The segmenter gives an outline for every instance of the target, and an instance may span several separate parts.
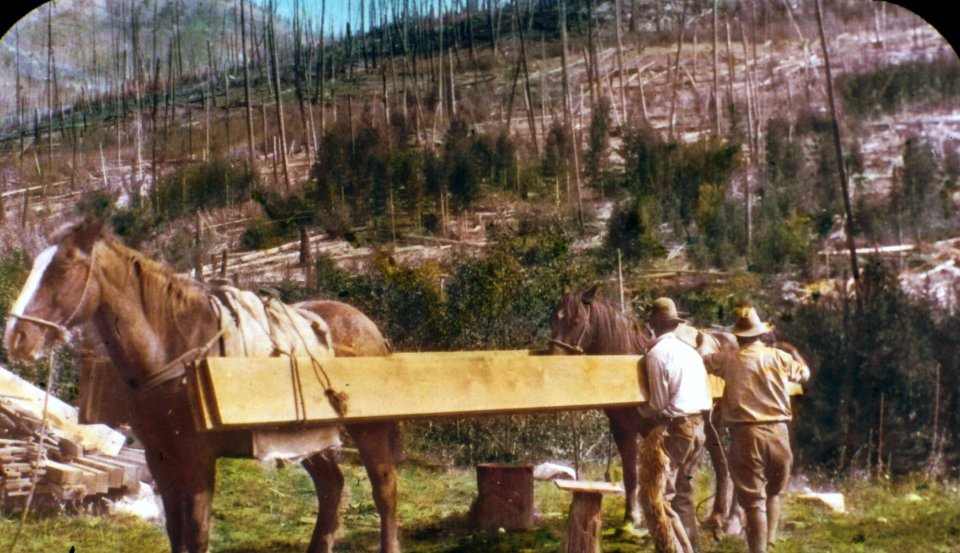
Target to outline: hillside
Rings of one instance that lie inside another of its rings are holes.
[[[20,158],[16,123],[6,116],[5,221],[14,220],[22,207],[22,191],[41,186],[45,193],[30,208],[36,215],[63,213],[85,189],[101,188],[125,195],[150,189],[152,179],[194,160],[244,154],[243,73],[237,66],[236,7],[197,3],[184,6],[164,4],[154,13],[141,6],[133,16],[122,4],[57,3],[53,29],[61,110],[50,117],[44,82],[47,73],[46,12],[36,11],[0,42],[4,71],[15,72],[15,34],[21,34],[21,78],[31,93],[21,104],[27,143]],[[556,6],[542,5],[530,11],[525,39],[526,75],[518,69],[520,46],[509,6],[498,12],[499,29],[485,33],[484,17],[448,13],[447,59],[437,64],[436,43],[408,44],[425,50],[377,62],[341,36],[326,46],[327,79],[324,102],[308,94],[309,118],[299,110],[297,89],[317,91],[318,77],[298,68],[297,56],[307,56],[317,66],[317,13],[308,14],[302,51],[292,46],[298,22],[281,21],[279,41],[291,175],[296,188],[305,186],[312,161],[312,143],[322,138],[322,127],[352,114],[354,124],[384,122],[384,92],[391,110],[414,120],[416,142],[439,142],[451,113],[491,136],[509,127],[521,166],[535,163],[529,123],[537,129],[537,149],[545,147],[548,128],[562,122],[562,72]],[[585,33],[588,5],[570,9],[568,71],[572,124],[585,143],[596,103],[601,97],[609,102],[611,136],[600,163],[613,174],[623,165],[622,130],[625,118],[690,143],[714,135],[711,6],[684,15],[684,43],[676,65],[678,5],[638,3],[625,11],[622,62],[618,60],[611,4],[602,4],[595,9],[593,33]],[[789,15],[780,6],[760,4],[761,12],[738,17],[735,6],[723,6],[719,20],[717,87],[735,107],[720,110],[720,133],[741,137],[744,163],[728,186],[729,198],[742,202],[745,182],[754,196],[763,185],[752,161],[764,159],[767,120],[778,115],[791,119],[801,110],[824,113],[822,63],[811,6],[796,6]],[[910,62],[957,61],[949,45],[925,22],[896,6],[863,8],[856,1],[836,6],[831,34],[835,78]],[[893,113],[866,119],[845,129],[847,143],[856,139],[863,166],[854,193],[879,201],[889,195],[907,136],[922,135],[941,158],[954,149],[960,118],[955,101],[933,105],[907,106]],[[277,131],[269,83],[264,82],[266,14],[257,7],[250,35],[253,80],[254,121],[258,171],[266,184],[275,182],[272,136]],[[567,177],[565,191],[539,177],[537,195],[570,205],[575,194]],[[379,51],[386,46],[383,32],[396,31],[395,25],[352,38]],[[409,36],[423,35],[429,20],[412,15]],[[236,232],[210,250],[237,250]],[[237,217],[214,210],[209,215],[220,224]],[[69,33],[79,25],[103,30],[98,33]],[[115,96],[118,68],[126,95]],[[389,44],[396,51],[408,48],[391,34]],[[148,57],[158,60],[151,83]],[[592,88],[588,65],[602,83]],[[598,190],[583,189],[588,205]],[[495,203],[479,210],[502,211]],[[443,106],[435,102],[439,92],[445,95]],[[498,33],[496,57],[490,46]],[[208,50],[207,42],[228,46]],[[475,33],[468,49],[467,28]],[[132,34],[121,31],[138,21]],[[87,103],[68,108],[71,99]],[[113,46],[100,39],[110,35]],[[163,140],[155,132],[162,125]]]

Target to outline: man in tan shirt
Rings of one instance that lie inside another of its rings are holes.
[[[737,501],[745,511],[748,546],[751,553],[766,553],[768,543],[775,541],[781,505],[780,495],[788,484],[793,459],[787,425],[792,419],[788,382],[803,383],[809,378],[809,368],[792,345],[789,353],[763,344],[759,338],[772,330],[772,325],[761,321],[754,307],[744,307],[737,310],[738,319],[732,330],[738,341],[739,350],[716,353],[704,359],[707,371],[724,379],[725,387],[720,403],[724,421],[731,428],[730,471],[736,491]]]

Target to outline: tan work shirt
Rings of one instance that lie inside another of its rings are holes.
[[[721,404],[724,421],[728,423],[782,422],[790,421],[792,417],[788,387],[789,382],[804,383],[809,377],[809,368],[784,351],[766,346],[760,342],[755,342],[736,351],[719,352],[706,357],[705,364],[707,371],[724,379],[725,383]]]

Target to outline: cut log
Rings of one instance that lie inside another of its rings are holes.
[[[600,553],[601,549],[600,540],[602,523],[601,510],[603,494],[623,494],[623,490],[615,485],[605,482],[564,481],[555,481],[558,488],[573,492],[573,497],[568,518],[568,530],[565,549],[565,553]]]
[[[485,464],[479,464],[477,470],[478,496],[474,511],[475,523],[480,529],[488,531],[529,529],[535,525],[533,483],[533,465]]]

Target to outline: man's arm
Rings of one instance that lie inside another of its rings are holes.
[[[810,375],[809,367],[801,355],[797,348],[788,342],[781,341],[777,344],[777,348],[790,355],[792,359],[788,361],[788,373],[791,381],[803,384],[809,379]]]
[[[646,371],[649,395],[648,402],[645,409],[643,410],[645,415],[661,415],[668,405],[670,400],[669,385],[669,375],[663,361],[656,356],[648,354],[646,357]]]
[[[704,367],[709,374],[713,374],[721,378],[725,378],[722,371],[725,352],[720,351],[708,355],[703,358]]]

